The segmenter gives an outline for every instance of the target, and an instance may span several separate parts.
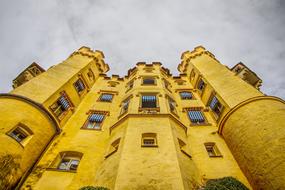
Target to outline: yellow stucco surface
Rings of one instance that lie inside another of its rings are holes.
[[[86,47],[82,47],[64,61],[13,90],[9,95],[28,98],[41,107],[42,111],[36,106],[31,106],[23,100],[0,97],[0,106],[1,112],[0,121],[4,123],[0,139],[1,144],[8,145],[0,153],[20,156],[22,172],[14,176],[10,184],[16,184],[17,180],[21,180],[18,186],[20,189],[57,190],[65,189],[76,190],[84,186],[103,186],[113,190],[173,189],[178,190],[185,190],[196,189],[205,185],[207,180],[231,176],[237,179],[250,189],[257,189],[264,184],[267,189],[277,189],[283,185],[284,173],[282,162],[284,158],[284,133],[282,133],[284,120],[284,102],[268,100],[252,103],[237,109],[233,114],[227,116],[243,102],[255,97],[265,97],[260,91],[244,81],[223,65],[211,54],[202,47],[198,47],[193,51],[183,53],[181,63],[178,67],[181,76],[173,76],[157,62],[151,64],[139,63],[124,78],[116,75],[109,77],[105,74],[110,68],[104,61],[104,54],[99,51],[93,51]],[[17,142],[6,134],[18,122],[22,122],[33,131],[34,135],[24,148]],[[58,165],[64,159],[64,155],[71,152],[75,155],[82,155],[79,159],[79,164],[76,170],[59,170]],[[59,117],[52,111],[51,105],[58,101],[63,92],[67,95],[71,107]],[[83,128],[92,112],[99,112],[105,116],[100,130],[89,129]],[[187,113],[188,109],[199,109],[205,118],[205,123],[196,124],[191,122]],[[142,109],[142,95],[155,95],[157,107],[153,109]],[[209,102],[214,93],[223,107],[221,114],[217,116],[209,106]],[[142,143],[143,134],[155,134],[155,146],[145,147]],[[214,143],[218,154],[214,156],[209,156],[204,143]],[[79,78],[83,81],[85,87],[81,94],[77,92],[74,84]],[[98,101],[103,93],[114,94],[111,102]],[[194,97],[190,100],[182,100],[179,93],[184,91],[191,92]],[[152,78],[156,81],[154,85],[142,85],[143,78]],[[197,89],[197,84],[201,77],[206,84],[205,90],[201,91]],[[129,99],[129,105],[127,111],[122,115],[125,99]],[[175,111],[170,111],[169,98],[175,102],[174,107]],[[262,182],[256,180],[258,175],[263,175]],[[60,128],[60,132],[56,133],[55,124]],[[90,72],[94,73],[94,78],[90,77]],[[191,72],[195,72],[195,76],[191,78]],[[264,169],[257,170],[260,164]],[[275,167],[279,162],[281,167]],[[134,86],[129,86],[132,81]],[[264,152],[263,147],[268,147]],[[276,131],[280,131],[276,137]],[[166,86],[165,80],[169,82]]]

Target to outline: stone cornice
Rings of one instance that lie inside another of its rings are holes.
[[[113,130],[123,122],[129,118],[132,117],[168,117],[174,121],[176,123],[184,130],[186,135],[187,135],[187,130],[188,128],[181,122],[171,114],[126,114],[125,116],[121,118],[109,128],[109,134],[111,134]]]

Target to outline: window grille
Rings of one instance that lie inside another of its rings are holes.
[[[155,108],[157,107],[156,102],[156,96],[154,95],[143,95],[142,98],[142,108]]]
[[[63,95],[59,98],[58,102],[63,109],[64,111],[68,109],[70,106],[70,104],[67,98]]]
[[[157,147],[157,137],[156,133],[143,133],[142,136],[142,147]]]
[[[193,97],[192,93],[190,92],[180,92],[180,95],[181,99],[185,100],[188,99],[192,99]]]
[[[194,110],[188,110],[188,115],[190,119],[191,122],[194,123],[198,124],[200,123],[204,123],[205,121],[204,115],[203,115],[202,111]]]
[[[113,98],[113,94],[102,94],[100,98],[100,101],[107,102],[111,102]]]
[[[105,116],[104,114],[96,113],[92,113],[89,117],[87,122],[85,126],[85,128],[90,129],[101,129],[101,125],[103,121]]]

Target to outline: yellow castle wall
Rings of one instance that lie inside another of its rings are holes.
[[[26,101],[21,98],[10,96],[4,96],[0,95],[0,120],[1,124],[0,133],[0,141],[1,147],[0,152],[1,172],[0,170],[1,180],[0,189],[10,188],[8,186],[14,186],[17,181],[19,181],[22,176],[30,169],[45,148],[56,133],[56,127],[52,121],[48,117],[48,116],[28,101]],[[20,142],[17,141],[8,134],[18,126],[24,126],[28,127],[29,131],[29,135],[24,141]]]
[[[284,150],[285,144],[284,138],[285,130],[285,105],[283,100],[273,97],[265,96],[263,97],[254,98],[241,104],[240,107],[232,111],[223,122],[222,127],[220,130],[232,152],[255,189],[285,189],[285,154]]]
[[[236,106],[246,100],[263,94],[235,75],[201,47],[196,48],[193,52],[183,53],[182,62],[178,67],[181,73],[179,77],[168,75],[166,70],[162,69],[160,62],[149,65],[138,63],[136,67],[128,76],[121,78],[117,76],[107,77],[103,74],[109,70],[108,65],[103,62],[104,55],[99,51],[92,52],[89,48],[84,47],[73,53],[65,62],[59,64],[12,91],[12,94],[25,96],[40,104],[52,114],[49,108],[60,96],[60,92],[65,91],[74,106],[60,121],[53,116],[62,129],[61,133],[55,137],[50,145],[23,184],[21,189],[78,189],[83,186],[91,185],[96,186],[103,186],[113,189],[193,189],[198,186],[205,184],[205,180],[230,176],[235,177],[251,189],[249,182],[254,185],[254,179],[250,177],[244,166],[248,163],[239,158],[240,151],[246,154],[252,153],[252,148],[245,150],[252,142],[245,138],[244,147],[233,140],[238,132],[231,127],[244,128],[244,123],[236,122],[240,115],[235,113],[223,124],[225,130],[219,134],[218,129],[226,115]],[[57,170],[54,163],[60,153],[65,151],[76,151],[83,154],[76,172]],[[98,110],[108,112],[103,122],[102,130],[89,130],[81,128],[87,119],[89,110]],[[157,95],[159,109],[158,113],[145,113],[139,110],[141,103],[141,96],[145,93],[152,93]],[[208,123],[196,126],[191,124],[185,109],[191,107],[201,107]],[[222,116],[216,118],[208,105],[209,99],[213,91],[224,106]],[[142,133],[157,133],[158,147],[141,147],[141,141]],[[209,157],[203,143],[207,142],[214,142],[221,153],[222,157]],[[87,88],[83,94],[79,95],[76,91],[73,84],[79,77],[83,77]],[[97,101],[103,92],[113,93],[114,97],[111,103]],[[43,134],[38,134],[42,146],[36,150],[40,153],[30,160],[35,161],[49,142],[44,141]],[[195,98],[191,100],[181,100],[179,92],[186,90],[192,92]],[[202,95],[196,88],[199,77],[203,78],[207,85]],[[130,102],[128,112],[121,116],[122,101],[130,96]],[[142,79],[147,76],[155,77],[156,85],[142,85]],[[176,114],[170,112],[167,97],[171,97],[176,103]],[[120,137],[120,142],[118,150],[110,154],[111,144]],[[17,101],[10,102],[5,99],[4,104],[11,110],[18,106]],[[89,81],[87,74],[91,68],[95,76],[95,82]],[[127,85],[130,80],[134,80],[134,87],[127,91]],[[187,145],[181,150],[178,142],[178,137]],[[167,80],[170,84],[169,90],[164,87],[163,79]],[[193,68],[197,76],[191,81],[190,74]],[[12,152],[26,156],[15,147]],[[30,120],[39,117],[34,111],[30,111],[33,116]],[[277,130],[276,125],[269,133],[273,138],[273,131]],[[278,104],[272,111],[272,114],[278,112]],[[282,141],[281,135],[279,141],[275,144],[278,148]],[[50,140],[56,130],[50,130]],[[250,128],[252,132],[256,129],[253,123]],[[114,82],[118,84],[114,88],[109,84]],[[262,110],[259,105],[251,109]],[[1,142],[9,142],[6,136]],[[281,153],[276,156],[282,160]],[[251,159],[258,164],[259,160]],[[260,111],[260,115],[268,113]],[[284,121],[278,117],[279,123]],[[180,82],[184,80],[184,84],[177,84]],[[11,117],[8,123],[14,121]],[[269,101],[268,105],[275,104]],[[7,119],[3,117],[3,122]],[[247,174],[247,179],[243,173]],[[281,181],[282,177],[276,181]]]

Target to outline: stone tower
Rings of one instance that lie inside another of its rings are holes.
[[[285,189],[285,150],[285,105],[283,99],[264,95],[258,90],[262,80],[241,62],[231,69],[223,65],[209,52],[200,46],[191,51],[183,52],[178,68],[180,75],[175,77],[157,61],[150,64],[140,62],[123,77],[116,75],[106,76],[109,67],[104,61],[104,56],[102,52],[83,47],[71,55],[63,62],[50,68],[46,71],[36,64],[30,66],[13,81],[15,89],[9,93],[0,95],[0,120],[2,124],[0,136],[1,147],[0,152],[0,188],[15,187],[19,189],[78,189],[84,186],[102,186],[115,190],[152,189],[196,189],[204,184],[207,180],[231,176],[237,179],[250,189]],[[27,78],[25,73],[31,72],[31,66],[38,68],[38,73]]]

